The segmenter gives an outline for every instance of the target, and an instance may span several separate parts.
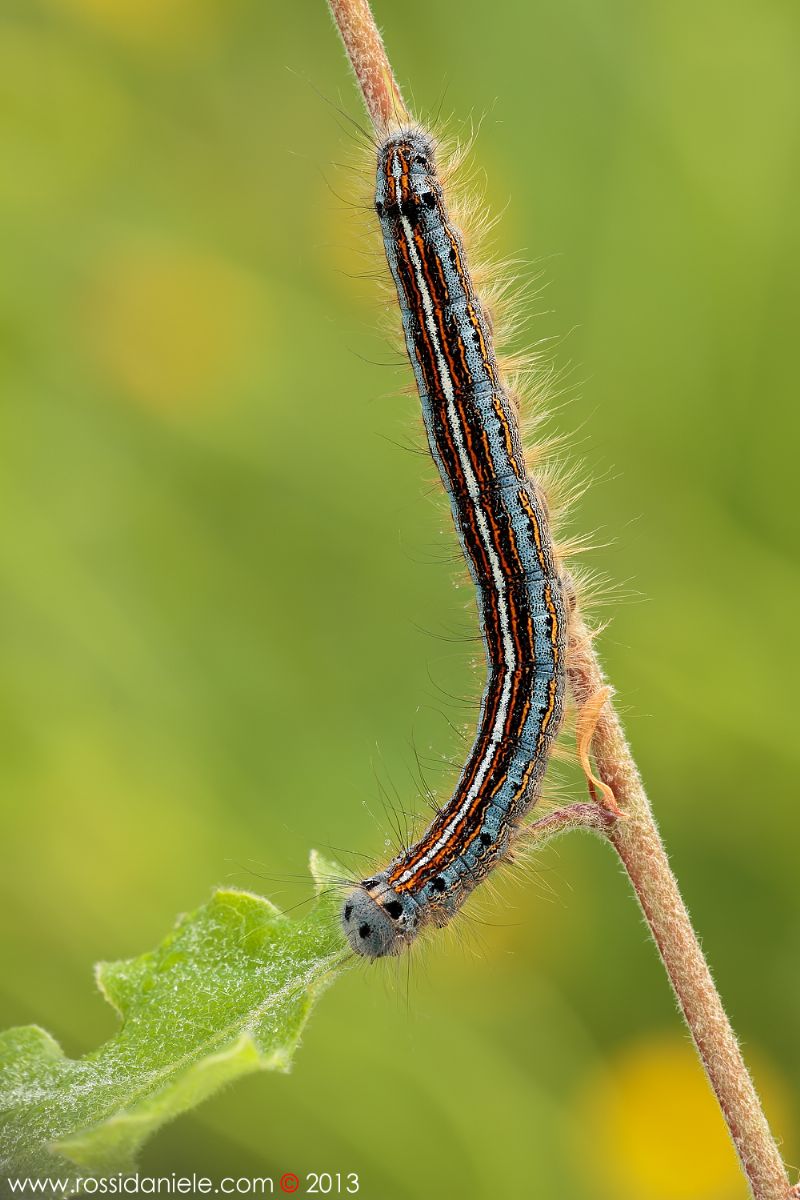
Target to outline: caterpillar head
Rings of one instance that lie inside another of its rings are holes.
[[[418,923],[417,907],[408,897],[402,898],[380,879],[364,880],[346,896],[342,910],[342,926],[351,947],[357,954],[372,959],[399,954],[414,936]]]

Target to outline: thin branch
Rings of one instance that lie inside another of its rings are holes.
[[[330,10],[341,36],[372,123],[378,133],[383,136],[393,128],[409,122],[410,118],[384,48],[383,42],[367,0],[329,0]]]
[[[551,811],[524,827],[523,837],[526,847],[532,844],[543,844],[564,833],[581,829],[608,837],[616,819],[596,803],[575,803],[565,807]]]
[[[604,834],[617,851],[633,887],[726,1122],[755,1200],[800,1200],[800,1184],[792,1187],[679,891],[618,715],[608,699],[599,711],[591,744],[601,785],[610,806],[615,801],[624,815],[617,819],[597,804],[576,804],[546,815],[529,826],[530,840],[542,843],[574,828],[585,828]],[[380,134],[410,120],[367,0],[327,0],[342,37],[373,125]],[[571,620],[568,674],[571,690],[580,710],[597,698],[606,683],[590,633],[578,612]]]
[[[608,838],[616,850],[629,877],[727,1125],[755,1200],[798,1200],[800,1185],[791,1189],[789,1178],[681,895],[619,718],[609,699],[599,713],[592,748],[600,779],[611,789],[624,815],[610,827]],[[569,683],[577,705],[583,706],[607,684],[590,633],[578,613],[572,619],[568,669]]]

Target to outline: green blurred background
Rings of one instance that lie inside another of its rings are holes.
[[[2,1024],[41,1022],[74,1056],[95,1046],[115,1023],[90,981],[92,961],[142,952],[221,881],[265,891],[287,906],[303,901],[310,845],[384,856],[383,788],[418,810],[417,753],[431,781],[471,711],[449,696],[478,697],[469,591],[455,590],[448,520],[421,455],[416,400],[397,393],[410,380],[381,332],[375,285],[355,276],[380,262],[359,208],[350,129],[326,98],[361,120],[353,84],[322,0],[2,0],[0,32],[0,355],[3,375],[1,505]],[[800,915],[798,903],[797,539],[800,13],[791,0],[454,2],[386,1],[375,6],[400,80],[421,110],[485,117],[475,155],[495,211],[506,206],[494,248],[540,266],[548,287],[526,305],[518,346],[548,339],[557,364],[572,367],[558,424],[594,480],[570,528],[597,531],[589,564],[622,586],[601,644],[677,873],[789,1161],[800,1161]],[[530,872],[404,968],[350,971],[316,1011],[291,1077],[255,1076],[167,1129],[145,1151],[143,1169],[235,1174],[358,1170],[368,1200],[579,1195],[594,1200],[740,1200],[746,1189],[625,882],[606,848],[576,836],[546,850]]]

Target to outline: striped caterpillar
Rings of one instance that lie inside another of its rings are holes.
[[[526,470],[514,402],[500,375],[489,321],[473,286],[461,237],[450,217],[436,170],[433,141],[422,129],[410,126],[385,137],[378,150],[375,203],[387,258],[399,300],[406,347],[416,377],[429,447],[450,500],[454,524],[476,588],[488,672],[476,737],[453,794],[420,839],[372,877],[363,880],[344,898],[342,926],[354,952],[371,959],[400,953],[426,925],[446,925],[471,892],[506,854],[519,822],[537,800],[548,756],[562,719],[567,635],[565,580],[553,548],[543,495]]]

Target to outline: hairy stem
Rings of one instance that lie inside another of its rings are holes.
[[[382,136],[392,128],[408,122],[409,115],[393,73],[378,29],[367,0],[329,0],[329,7],[343,41],[373,126]]]
[[[608,838],[616,850],[629,877],[727,1125],[755,1200],[787,1200],[800,1196],[798,1189],[791,1189],[788,1176],[682,898],[617,712],[609,700],[600,712],[591,745],[600,779],[611,788],[624,816],[609,828]],[[578,614],[572,620],[568,673],[572,694],[581,707],[606,684],[593,644],[592,636]]]
[[[608,700],[600,710],[591,744],[601,782],[609,788],[623,815],[618,819],[596,804],[576,804],[546,815],[530,826],[530,841],[542,842],[577,827],[603,833],[615,848],[630,879],[728,1127],[755,1200],[800,1200],[800,1185],[792,1187],[677,886],[632,754],[613,706]],[[332,15],[342,37],[370,117],[379,135],[409,118],[367,0],[328,0]],[[572,618],[568,673],[572,693],[580,709],[606,685],[589,630],[577,612]]]
[[[615,822],[615,818],[595,803],[575,803],[549,812],[524,827],[524,838],[526,846],[532,844],[542,844],[564,833],[580,829],[608,836]]]

